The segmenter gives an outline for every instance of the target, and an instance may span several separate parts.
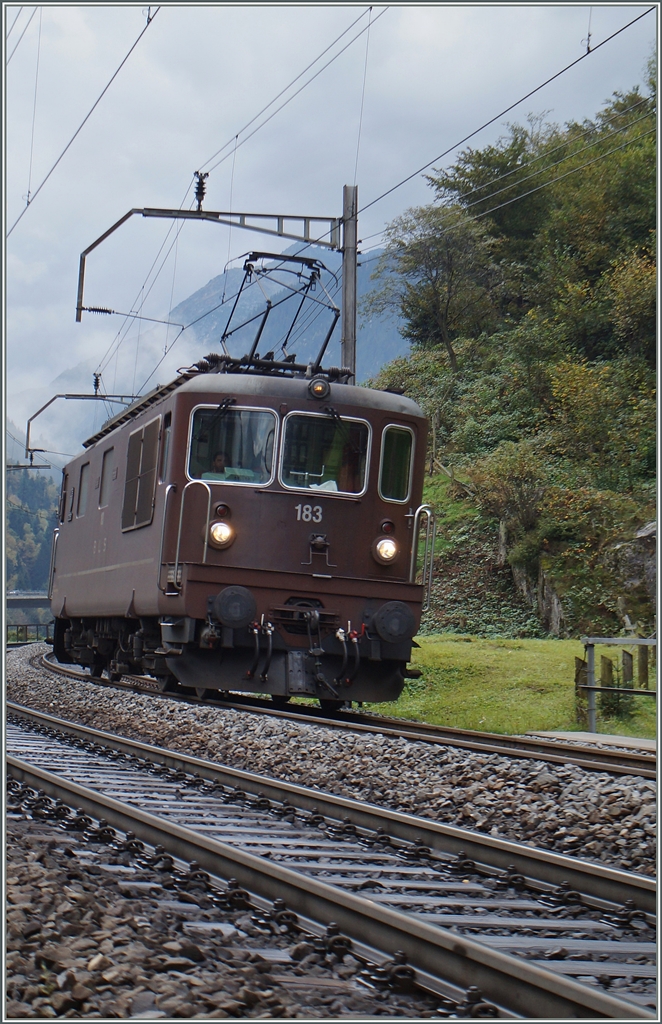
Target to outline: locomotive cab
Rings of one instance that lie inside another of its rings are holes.
[[[56,623],[55,653],[60,660],[87,664],[94,675],[140,672],[155,676],[166,689],[266,693],[283,702],[295,695],[315,697],[329,707],[349,701],[391,701],[399,696],[424,600],[428,600],[433,549],[433,514],[421,504],[427,427],[421,409],[405,396],[344,384],[338,372],[293,365],[264,372],[209,357],[163,388],[159,388],[107,423],[85,446],[85,452],[65,468],[58,529],[54,538],[50,591]],[[416,581],[420,526],[425,526],[423,585]]]

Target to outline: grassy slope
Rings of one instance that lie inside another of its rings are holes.
[[[374,710],[427,722],[501,733],[520,733],[532,730],[579,730],[574,707],[574,657],[584,657],[580,641],[549,638],[514,589],[510,569],[495,564],[496,534],[494,524],[482,518],[470,501],[450,495],[448,479],[438,474],[427,481],[424,498],[436,508],[438,527],[436,581],[431,612],[425,615],[413,662],[424,671],[422,679],[409,681],[398,704],[371,705]],[[636,713],[629,719],[600,718],[599,729],[602,733],[655,737],[655,699],[635,698]],[[618,648],[608,649],[615,663],[621,656]]]
[[[480,638],[447,633],[419,638],[420,647],[412,661],[424,671],[421,679],[408,681],[398,704],[369,705],[372,710],[436,724],[503,733],[522,733],[533,730],[580,730],[574,711],[574,657],[584,655],[581,643],[573,640]],[[635,699],[638,712],[629,719],[600,719],[598,731],[609,734],[655,737],[655,699],[642,697]],[[621,655],[615,647],[609,651],[614,662]]]
[[[469,498],[454,495],[447,476],[439,474],[426,480],[424,499],[433,506],[437,520],[436,559],[431,610],[423,616],[420,633],[426,635],[449,631],[481,636],[514,637],[543,637],[547,635],[534,614],[515,590],[510,567],[497,565],[497,526],[495,522],[481,515]]]

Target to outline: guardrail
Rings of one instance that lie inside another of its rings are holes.
[[[582,637],[582,642],[586,650],[586,684],[577,683],[577,689],[586,691],[588,699],[588,731],[597,733],[596,698],[596,692],[621,693],[628,696],[639,695],[646,695],[656,698],[656,690],[651,690],[647,688],[622,687],[600,686],[595,684],[595,645],[600,644],[620,646],[632,646],[645,647],[656,646],[656,638],[612,638]],[[648,679],[647,666],[646,661],[646,687]]]
[[[22,645],[37,642],[53,641],[53,631],[54,621],[47,623],[38,623],[7,625],[6,630],[6,645]]]

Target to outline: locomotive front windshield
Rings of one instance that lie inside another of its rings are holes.
[[[368,425],[363,422],[328,416],[290,415],[286,421],[282,467],[282,482],[286,487],[314,489],[355,494],[364,491],[369,435]]]
[[[266,411],[220,408],[196,410],[193,420],[188,470],[190,478],[231,483],[265,483],[271,479],[272,473],[276,420],[275,414]]]

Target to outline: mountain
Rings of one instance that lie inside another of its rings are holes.
[[[127,338],[110,361],[102,379],[102,391],[115,394],[146,393],[158,383],[170,381],[181,367],[186,367],[211,351],[221,351],[220,341],[244,275],[241,269],[233,268],[211,280],[179,304],[169,313],[170,322],[187,328],[179,333],[177,328],[153,328]],[[278,352],[287,338],[287,351],[303,363],[315,358],[333,321],[332,312],[314,300],[329,302],[325,290],[338,307],[341,302],[340,276],[341,254],[315,246],[305,253],[324,263],[320,283],[302,308],[289,338],[288,333],[300,299],[292,290],[301,286],[296,275],[281,267],[274,279],[262,278],[244,289],[232,319],[233,326],[255,317],[250,324],[232,334],[227,343],[230,353],[239,357],[250,349],[268,297],[273,303],[259,346],[260,353]],[[60,399],[43,412],[33,426],[34,446],[49,450],[48,461],[56,467],[64,463],[70,455],[80,451],[82,441],[100,428],[103,422],[121,408],[118,404]],[[99,354],[64,369],[47,387],[33,388],[10,396],[10,414],[16,425],[11,431],[21,441],[25,434],[25,421],[57,394],[92,394],[93,373],[98,369]],[[357,320],[357,379],[359,384],[375,376],[386,363],[408,353],[409,346],[399,332],[400,319],[395,316],[381,320]],[[370,276],[376,265],[372,258],[357,270],[358,304],[375,285]],[[329,343],[324,360],[325,366],[340,366],[340,319]],[[285,254],[294,255],[301,246],[294,244]],[[164,358],[165,342],[169,351]]]
[[[314,300],[329,301],[320,286],[305,303],[289,338],[288,333],[300,299],[288,289],[299,287],[297,276],[288,268],[280,268],[273,274],[274,280],[262,279],[246,287],[239,300],[232,320],[232,327],[254,317],[254,321],[227,340],[228,348],[232,355],[242,355],[250,348],[265,308],[266,296],[274,303],[258,346],[261,352],[278,351],[287,337],[287,353],[296,354],[298,362],[307,362],[315,358],[333,321],[332,313]],[[226,328],[234,297],[243,281],[243,270],[233,269],[213,279],[174,308],[169,315],[172,321],[188,324],[203,351],[220,351],[220,340]],[[357,327],[357,380],[361,383],[377,374],[384,364],[409,352],[409,346],[399,332],[400,318],[394,316],[381,320],[364,320],[359,316]],[[326,269],[321,272],[320,283],[337,306],[341,303],[341,254],[313,245],[305,254],[321,261]],[[371,256],[370,264],[359,265],[357,272],[357,298],[359,303],[376,286],[370,276],[375,264]],[[340,365],[340,321],[338,321],[327,349],[324,365]],[[294,255],[301,247],[294,244],[284,252],[288,255]]]

